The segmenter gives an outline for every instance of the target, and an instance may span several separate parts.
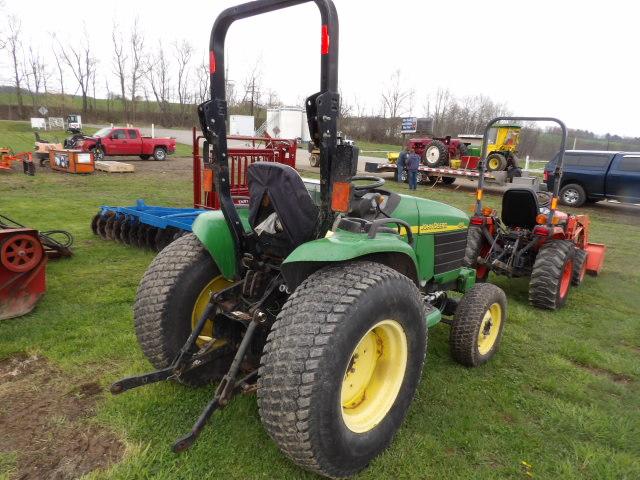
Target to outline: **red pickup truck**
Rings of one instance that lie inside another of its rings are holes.
[[[163,161],[167,158],[167,155],[175,152],[176,142],[175,138],[154,138],[142,136],[140,130],[136,128],[104,128],[98,131],[90,137],[85,137],[76,144],[75,147],[87,152],[93,152],[95,161],[101,160],[106,156],[139,156],[141,159],[146,160],[152,157],[156,160]]]

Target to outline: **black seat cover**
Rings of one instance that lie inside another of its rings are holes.
[[[537,196],[533,190],[526,188],[513,188],[506,191],[503,196],[502,205],[502,221],[509,227],[513,228],[518,227],[528,229],[533,229],[536,224],[536,217],[539,213],[539,209]]]
[[[284,232],[294,248],[307,241],[313,239],[319,211],[297,171],[289,166],[277,163],[267,162],[257,162],[250,165],[248,169],[248,184],[250,196],[249,211],[249,222],[253,230],[265,218],[261,210],[262,200],[266,194],[270,201],[270,206],[276,212],[282,225]]]

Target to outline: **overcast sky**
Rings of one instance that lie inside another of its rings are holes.
[[[403,85],[416,91],[413,115],[423,115],[426,96],[443,86],[457,96],[483,94],[506,104],[515,115],[557,115],[572,128],[588,129],[603,134],[608,132],[640,137],[640,92],[640,29],[638,25],[640,10],[637,2],[620,0],[575,2],[558,0],[515,1],[467,0],[454,2],[411,0],[335,0],[340,20],[340,85],[346,102],[367,105],[367,111],[380,112],[380,94],[395,70],[401,69]],[[151,48],[161,39],[167,46],[177,39],[187,39],[197,50],[197,63],[201,63],[207,52],[210,29],[219,11],[238,2],[233,0],[143,0],[79,1],[55,0],[5,0],[7,10],[22,19],[25,39],[48,55],[51,31],[68,40],[80,41],[84,21],[100,62],[98,80],[111,72],[111,27],[114,19],[126,29],[137,15]],[[274,89],[285,103],[293,104],[317,90],[319,82],[319,15],[313,3],[234,23],[227,39],[230,79],[240,82],[259,58],[262,65],[264,90]],[[8,78],[6,58],[2,58],[0,80]]]

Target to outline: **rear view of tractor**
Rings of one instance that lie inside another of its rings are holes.
[[[486,280],[489,272],[510,277],[530,277],[529,298],[532,305],[540,308],[554,310],[564,306],[571,286],[579,286],[587,273],[595,275],[600,272],[604,258],[605,246],[589,242],[590,224],[588,215],[572,215],[557,210],[558,195],[567,134],[565,125],[559,120],[552,118],[522,117],[515,118],[503,117],[492,120],[486,128],[482,158],[479,164],[480,175],[476,197],[476,207],[469,231],[465,260],[466,265],[475,269],[478,280]],[[483,208],[483,173],[492,156],[487,154],[492,145],[490,136],[496,131],[495,126],[499,121],[551,121],[559,124],[563,132],[558,162],[554,174],[557,184],[550,196],[545,192],[536,192],[527,188],[511,188],[504,192],[500,217],[492,208]]]
[[[507,316],[505,295],[496,285],[475,284],[475,271],[462,266],[469,218],[459,210],[437,202],[387,191],[382,178],[356,175],[358,147],[338,143],[337,127],[340,99],[338,92],[338,17],[332,0],[315,0],[322,18],[320,91],[305,100],[311,136],[320,153],[320,195],[314,198],[294,168],[274,162],[256,162],[248,167],[248,204],[236,204],[231,191],[229,150],[227,146],[224,47],[227,29],[237,20],[301,4],[309,0],[259,0],[224,10],[213,25],[210,47],[211,99],[197,108],[205,141],[204,152],[221,208],[200,214],[193,223],[192,232],[174,241],[156,256],[139,285],[134,308],[135,331],[143,352],[157,370],[118,381],[110,387],[113,394],[168,379],[194,386],[219,381],[214,394],[189,433],[175,442],[172,450],[180,453],[191,446],[216,410],[226,407],[236,393],[257,392],[260,421],[282,452],[301,467],[335,479],[356,474],[389,445],[405,417],[421,377],[427,348],[427,328],[442,321],[450,325],[450,345],[453,358],[464,366],[480,366],[491,359],[499,347]],[[463,294],[452,299],[450,291]]]

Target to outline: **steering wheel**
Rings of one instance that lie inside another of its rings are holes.
[[[383,178],[371,175],[356,175],[351,178],[351,182],[353,186],[354,191],[361,192],[370,190],[382,187],[385,183],[385,180]],[[368,181],[372,182],[362,185],[357,185],[354,183],[352,183],[356,181]]]

